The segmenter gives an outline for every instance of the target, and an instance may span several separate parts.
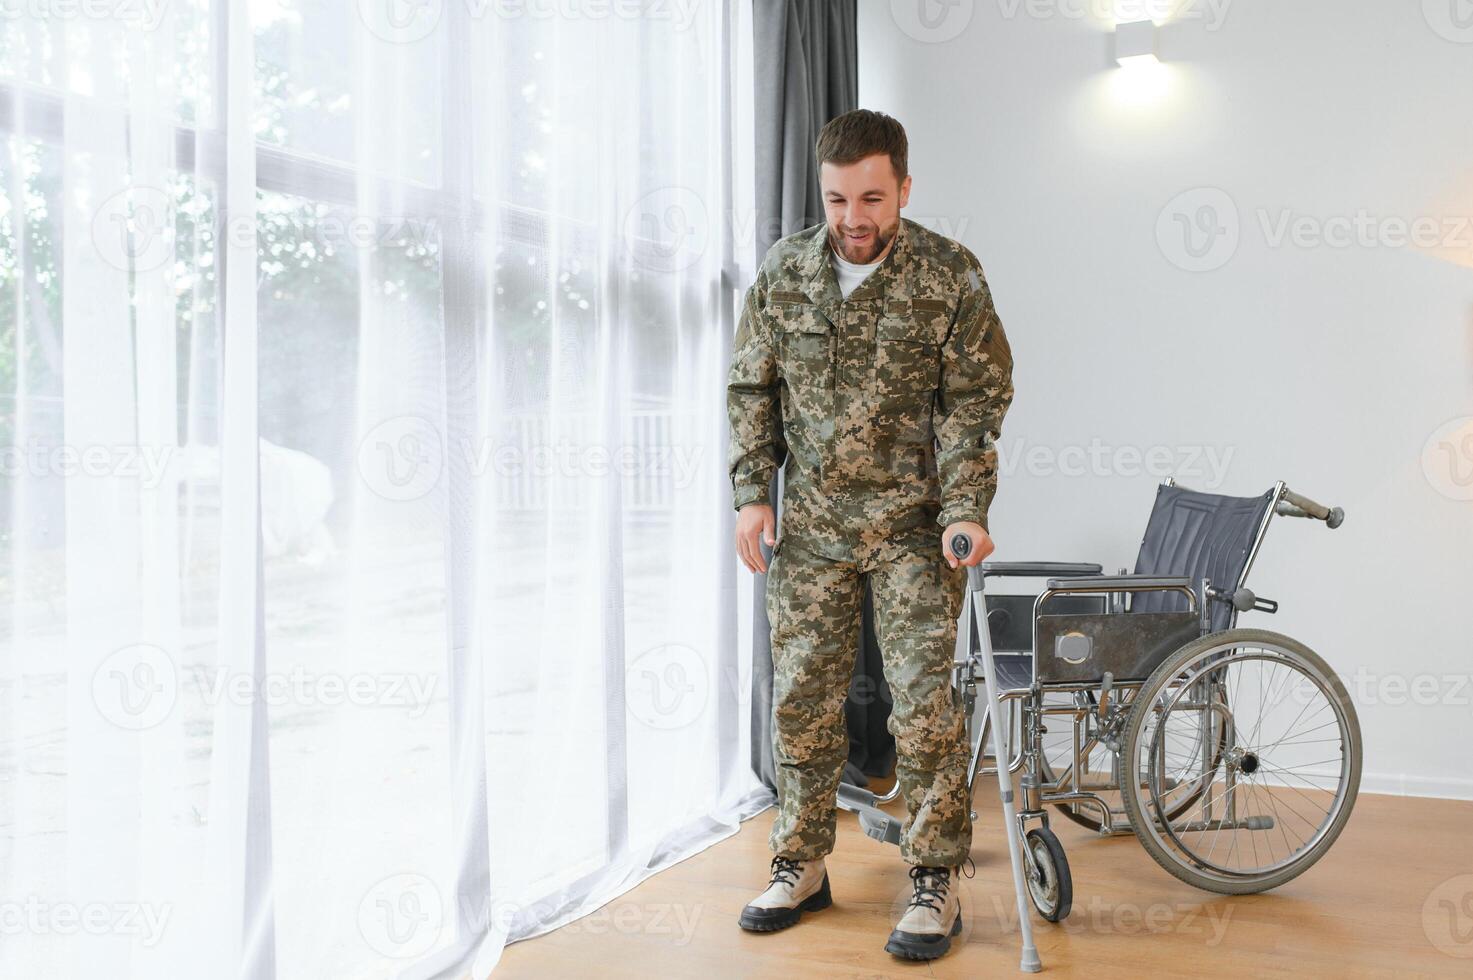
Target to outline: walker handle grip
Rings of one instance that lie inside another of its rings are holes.
[[[951,540],[951,552],[959,560],[964,560],[970,553],[972,546],[969,536],[959,531]],[[974,565],[966,567],[969,589],[974,592],[979,592],[983,590],[984,582],[983,570],[978,566]]]

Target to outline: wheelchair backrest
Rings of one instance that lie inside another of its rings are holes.
[[[1194,590],[1204,577],[1217,587],[1232,590],[1241,586],[1247,564],[1264,529],[1276,490],[1272,489],[1257,497],[1235,497],[1194,491],[1169,484],[1159,485],[1156,500],[1140,547],[1134,573],[1141,575],[1190,577]],[[1188,608],[1186,596],[1170,592],[1136,592],[1130,605],[1131,612],[1161,612],[1184,611]],[[1210,602],[1210,627],[1213,632],[1232,627],[1237,611],[1227,602]]]

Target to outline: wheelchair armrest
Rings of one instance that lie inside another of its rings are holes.
[[[1192,581],[1189,577],[1132,575],[1098,576],[1088,578],[1048,579],[1047,589],[1064,592],[1144,591],[1192,588]]]
[[[996,576],[1033,577],[1043,577],[1053,575],[1086,576],[1098,575],[1102,570],[1102,565],[1090,563],[1051,562],[982,562],[978,566],[984,578]]]

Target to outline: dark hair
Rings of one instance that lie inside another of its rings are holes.
[[[836,117],[823,126],[815,145],[815,165],[819,170],[825,161],[845,166],[877,153],[889,155],[897,181],[903,181],[907,175],[908,159],[908,142],[904,128],[896,119],[884,113],[860,108]]]

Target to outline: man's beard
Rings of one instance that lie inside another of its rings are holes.
[[[848,236],[829,227],[829,236],[831,247],[845,260],[854,264],[864,265],[872,263],[889,245],[898,230],[899,221],[888,229],[875,228],[870,230],[870,237],[863,243],[857,246],[851,242]]]

